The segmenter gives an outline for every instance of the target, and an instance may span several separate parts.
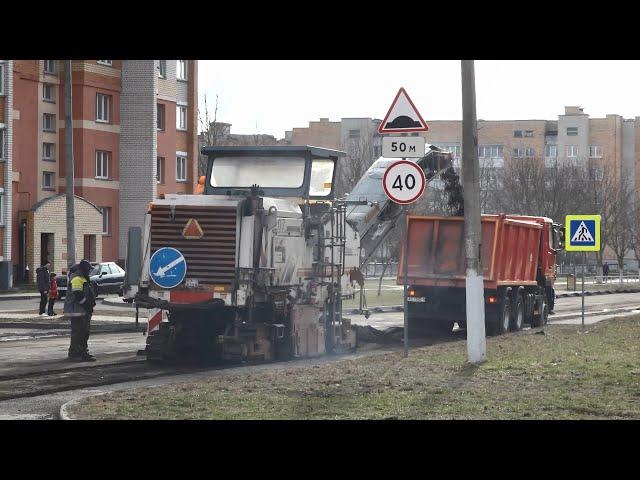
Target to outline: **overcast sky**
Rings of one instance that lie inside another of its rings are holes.
[[[266,133],[282,138],[286,130],[308,126],[308,121],[326,117],[333,121],[346,117],[369,117],[382,119],[400,87],[404,87],[427,123],[431,119],[461,119],[460,61],[320,61],[247,61],[215,61],[201,60],[199,64],[199,93],[201,110],[205,93],[211,106],[218,94],[218,120],[232,124],[231,133],[245,134]],[[477,118],[490,120],[507,119],[556,119],[566,105],[580,105],[594,118],[616,113],[628,118],[640,116],[640,61],[476,61]]]

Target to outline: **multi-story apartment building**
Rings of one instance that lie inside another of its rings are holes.
[[[130,226],[140,225],[149,201],[164,193],[192,193],[197,181],[197,60],[79,60],[72,62],[72,113],[74,148],[74,192],[76,196],[76,259],[85,258],[96,261],[121,260],[125,257],[127,231]],[[35,268],[48,260],[57,273],[66,268],[66,252],[65,153],[64,94],[63,81],[66,62],[53,60],[4,61],[3,74],[10,79],[3,103],[14,102],[6,109],[5,138],[5,178],[10,194],[3,206],[12,236],[6,251],[11,252],[14,279],[34,278]]]
[[[635,188],[640,170],[636,169],[636,164],[640,157],[640,116],[633,119],[624,119],[619,115],[608,115],[604,118],[590,118],[581,107],[565,107],[565,113],[558,116],[557,120],[508,120],[492,121],[478,120],[478,146],[481,165],[487,168],[502,168],[506,162],[527,158],[537,158],[543,160],[547,167],[569,163],[591,169],[594,179],[602,178],[605,169],[617,179],[626,178],[631,187]],[[423,134],[428,142],[452,151],[458,167],[461,156],[462,134],[462,121],[448,121],[428,120],[429,130]]]
[[[322,118],[318,121],[309,121],[309,127],[295,128],[285,133],[285,138],[290,144],[299,145],[310,145],[341,150],[345,150],[350,155],[358,155],[364,153],[374,158],[381,156],[382,146],[382,136],[376,132],[381,120],[365,117],[360,118],[343,118],[339,121],[332,122],[327,118]]]

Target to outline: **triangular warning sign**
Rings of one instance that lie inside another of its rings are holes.
[[[594,239],[591,233],[583,221],[582,221],[573,236],[571,240],[572,243],[577,242],[594,242]]]
[[[192,218],[188,220],[188,221],[183,230],[182,234],[185,239],[199,239],[203,237],[203,231],[196,219]]]
[[[384,119],[378,128],[378,133],[400,133],[407,132],[428,131],[428,127],[408,95],[404,88],[400,88],[389,110]]]

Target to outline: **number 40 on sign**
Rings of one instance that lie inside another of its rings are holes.
[[[424,192],[426,183],[426,179],[422,168],[412,161],[406,160],[400,160],[389,166],[385,172],[383,179],[383,185],[385,193],[391,200],[399,204],[410,204],[416,201]]]

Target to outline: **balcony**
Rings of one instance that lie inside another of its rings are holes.
[[[480,168],[504,168],[504,158],[498,157],[479,157]]]
[[[545,157],[545,167],[549,168],[566,167],[586,167],[587,162],[585,156],[581,156],[577,157]]]

